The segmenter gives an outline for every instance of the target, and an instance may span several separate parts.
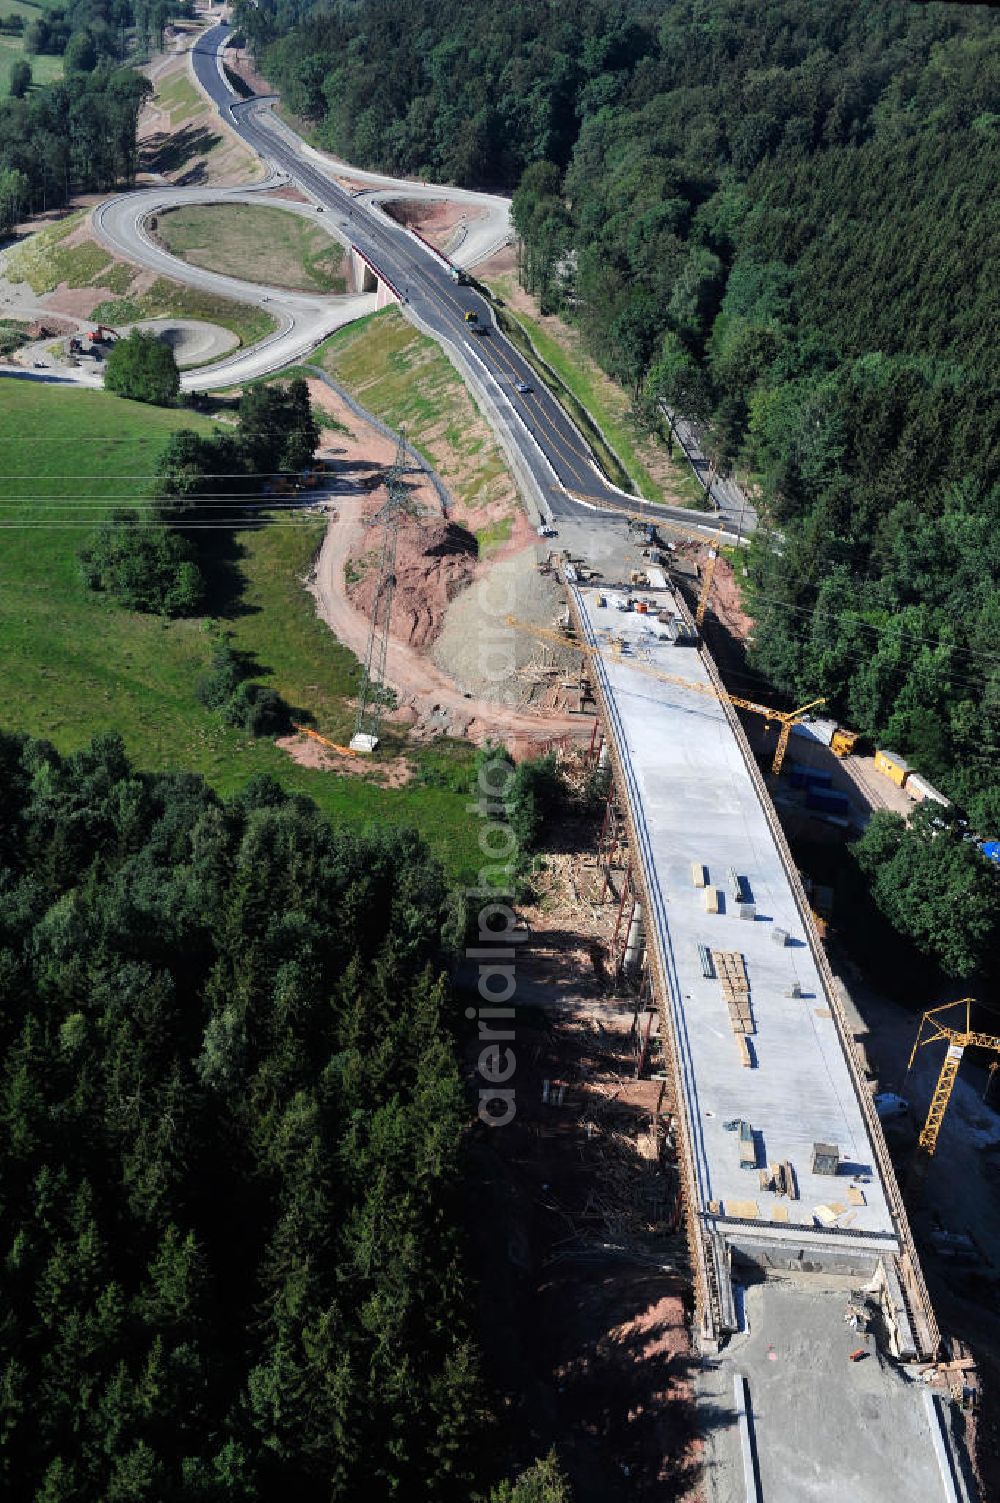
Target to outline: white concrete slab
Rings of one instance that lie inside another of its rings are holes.
[[[878,1354],[843,1318],[851,1292],[849,1280],[827,1290],[815,1275],[808,1283],[757,1283],[746,1291],[747,1332],[737,1335],[722,1358],[701,1370],[698,1381],[705,1439],[704,1491],[709,1503],[747,1503],[745,1451],[742,1443],[738,1381],[745,1381],[743,1398],[759,1473],[762,1503],[955,1503],[950,1464],[937,1415],[928,1412],[925,1388]],[[850,1362],[850,1352],[867,1345],[869,1354],[860,1362]]]
[[[650,916],[668,979],[682,1078],[691,1120],[697,1185],[703,1210],[710,1202],[756,1201],[767,1222],[776,1206],[786,1207],[791,1224],[815,1225],[813,1208],[837,1203],[847,1208],[834,1222],[858,1232],[894,1237],[892,1221],[852,1079],[785,869],[738,742],[716,696],[655,676],[662,672],[710,689],[710,677],[698,651],[661,640],[656,616],[619,611],[620,589],[599,606],[600,590],[575,588],[574,594],[591,641],[603,649],[597,663],[628,787],[654,913]],[[750,1041],[756,1067],[744,1066],[718,979],[704,978],[697,948],[700,944],[745,955],[755,1029]],[[757,1171],[741,1167],[737,1136],[724,1125],[737,1117],[749,1121],[757,1138],[757,1166],[788,1159],[793,1163],[801,1198],[795,1202],[760,1189]],[[813,1144],[819,1141],[837,1145],[843,1167],[838,1178],[811,1172]],[[724,894],[719,915],[706,912],[705,892],[692,884],[692,863],[708,867],[710,884]],[[757,911],[753,922],[740,917],[730,889],[730,867],[741,876]],[[635,595],[673,613],[677,606],[671,592],[638,591]],[[864,1193],[865,1206],[849,1205],[847,1191],[853,1180]],[[771,937],[776,927],[788,932],[791,943],[780,948]],[[614,653],[614,637],[625,650]],[[788,995],[796,983],[802,996]]]

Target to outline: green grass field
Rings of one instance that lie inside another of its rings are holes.
[[[253,773],[272,773],[286,788],[310,795],[334,820],[358,824],[374,821],[417,827],[453,873],[476,864],[475,834],[465,812],[472,748],[446,744],[412,750],[418,774],[409,786],[387,791],[372,781],[298,767],[274,744],[222,726],[195,698],[194,685],[209,663],[214,631],[222,625],[260,665],[258,679],[275,687],[290,704],[311,714],[318,730],[338,739],[350,729],[349,695],[357,679],[357,662],[318,621],[301,583],[322,533],[319,521],[289,520],[273,528],[221,534],[212,574],[240,587],[215,596],[216,620],[165,621],[125,611],[84,587],[75,555],[94,523],[111,506],[141,499],[167,433],[183,425],[206,430],[212,425],[192,413],[141,406],[98,392],[55,389],[18,380],[0,385],[0,705],[0,725],[47,738],[64,752],[79,747],[100,731],[119,730],[139,768],[199,771],[223,794],[235,790]]]
[[[479,413],[459,375],[434,341],[416,331],[396,308],[388,308],[337,331],[310,358],[351,391],[364,406],[394,428],[405,427],[408,436],[468,510],[502,499],[509,500],[511,517],[518,503],[516,489],[503,457],[484,418]]]
[[[95,321],[115,326],[156,317],[182,317],[205,320],[230,329],[244,346],[259,342],[276,328],[275,320],[261,308],[208,294],[160,276],[146,292],[136,294],[131,291],[140,269],[116,260],[102,247],[90,239],[68,246],[65,241],[83,225],[87,211],[83,209],[45,226],[25,238],[8,259],[6,273],[13,281],[26,280],[37,295],[44,295],[64,283],[71,288],[94,286],[117,294],[95,305],[91,315]]]
[[[14,62],[24,56],[31,65],[34,85],[43,85],[54,81],[63,75],[63,62],[61,56],[25,54],[23,47],[23,36],[5,32],[0,34],[0,99],[9,95],[10,70]],[[0,0],[0,16],[20,15],[24,20],[25,28],[43,12],[59,4],[61,0],[39,0],[31,5],[25,0]]]
[[[204,108],[205,100],[186,73],[179,73],[156,88],[155,97],[156,104],[169,114],[171,126],[176,126],[193,114],[200,113]]]
[[[26,281],[37,295],[44,295],[63,283],[75,289],[89,285],[112,265],[112,257],[106,250],[91,241],[69,247],[64,243],[72,233],[81,227],[86,216],[86,210],[79,210],[42,227],[24,239],[8,258],[6,275],[13,281]]]
[[[62,77],[63,68],[61,56],[29,55],[24,52],[21,37],[3,32],[0,36],[0,99],[10,95],[10,75],[14,62],[25,57],[32,67],[32,80],[35,85],[43,85],[53,82]],[[21,8],[30,17],[30,11],[27,7]],[[9,6],[5,5],[3,13],[7,13]]]
[[[243,204],[189,205],[158,215],[156,233],[168,250],[191,264],[222,274],[265,285],[320,293],[343,294],[346,290],[343,247],[315,224],[295,213],[272,207]]]

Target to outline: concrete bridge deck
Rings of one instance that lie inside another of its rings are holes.
[[[603,607],[597,590],[578,590],[577,598],[592,644],[618,642],[623,650],[600,661],[618,754],[630,788],[632,812],[653,910],[649,916],[667,973],[678,1059],[690,1112],[693,1160],[702,1211],[715,1202],[721,1216],[741,1216],[738,1207],[755,1201],[765,1221],[784,1208],[791,1223],[816,1228],[815,1208],[832,1202],[846,1206],[837,1217],[855,1230],[888,1237],[893,1252],[898,1246],[883,1186],[835,1023],[783,864],[722,704],[717,698],[655,678],[653,670],[685,677],[711,691],[712,683],[698,650],[671,644],[654,615],[617,610],[621,594],[608,593]],[[744,1065],[718,976],[704,976],[699,947],[744,956],[753,1032],[746,1038],[753,1066]],[[756,1168],[775,1161],[791,1161],[801,1198],[795,1202],[760,1188]],[[839,1176],[812,1173],[814,1143],[836,1144],[842,1160]],[[726,1124],[747,1119],[754,1134],[755,1163],[741,1168],[738,1137]],[[735,871],[755,917],[742,918],[729,872]],[[673,612],[673,594],[643,591],[641,597]],[[694,886],[692,867],[704,868],[708,886]],[[847,1186],[854,1187],[857,1204],[847,1205]],[[707,894],[720,911],[708,912]]]
[[[627,817],[653,982],[678,1093],[690,1213],[696,1216],[707,1283],[702,1292],[708,1325],[732,1326],[729,1272],[733,1250],[764,1266],[870,1272],[883,1260],[899,1311],[901,1351],[929,1354],[940,1339],[909,1237],[906,1215],[867,1087],[846,1034],[832,978],[774,811],[732,706],[718,697],[718,672],[705,649],[672,642],[658,616],[691,618],[674,592],[573,586],[570,601],[582,635],[595,652],[593,673]],[[727,954],[745,978],[742,1033],[720,977]],[[763,1186],[759,1171],[775,1164],[789,1164],[797,1199]],[[815,1145],[833,1145],[840,1157],[837,1174],[816,1172]],[[750,1152],[740,1148],[740,1122],[752,1136]],[[618,608],[645,600],[647,612]],[[695,885],[694,871],[703,871],[705,887]]]
[[[592,653],[591,671],[627,832],[629,871],[639,905],[628,927],[633,956],[638,920],[671,1079],[702,1351],[723,1354],[706,1363],[702,1396],[711,1414],[708,1462],[713,1503],[788,1503],[807,1497],[829,1503],[847,1495],[866,1503],[897,1496],[928,1503],[968,1498],[965,1462],[950,1441],[947,1421],[908,1363],[936,1355],[940,1339],[886,1145],[794,863],[743,731],[707,650],[674,642],[660,616],[691,621],[683,601],[671,591],[569,585],[571,616]],[[875,1366],[864,1374],[848,1357],[864,1337],[844,1322],[852,1297],[877,1305],[882,1325]],[[761,1185],[761,1169],[790,1163],[797,1199]],[[838,1173],[818,1173],[812,1156],[817,1142],[836,1147]],[[730,1006],[722,982],[727,956],[737,957],[738,1001]],[[739,1122],[749,1124],[748,1150],[741,1156]],[[731,1409],[724,1401],[735,1380],[738,1403]]]

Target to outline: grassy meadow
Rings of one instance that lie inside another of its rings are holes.
[[[405,427],[408,436],[470,513],[490,503],[506,502],[511,519],[519,504],[516,489],[496,440],[461,378],[437,344],[415,329],[394,306],[338,329],[310,359],[344,385],[366,408],[395,429]],[[489,525],[498,525],[494,515]]]
[[[159,214],[155,232],[168,251],[195,266],[262,285],[327,294],[345,293],[344,248],[318,225],[289,210],[249,204],[187,205]]]
[[[349,698],[357,682],[358,665],[317,619],[302,583],[322,533],[319,520],[283,517],[275,527],[220,532],[211,564],[215,618],[169,621],[129,612],[84,587],[75,555],[92,526],[114,506],[140,503],[168,432],[183,425],[208,431],[209,422],[188,412],[141,406],[106,394],[4,379],[0,394],[0,725],[49,739],[64,752],[86,744],[95,733],[119,730],[138,766],[152,770],[171,767],[200,773],[222,793],[232,792],[255,773],[271,773],[287,788],[311,796],[333,819],[356,824],[377,821],[418,827],[453,873],[472,866],[478,857],[464,808],[472,753],[469,747],[445,744],[413,750],[415,780],[401,789],[383,789],[374,781],[298,767],[276,745],[222,725],[195,697],[195,682],[208,666],[214,632],[221,625],[259,664],[258,678],[311,717],[318,730],[337,740],[351,729]]]

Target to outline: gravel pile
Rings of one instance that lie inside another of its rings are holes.
[[[554,629],[566,603],[562,587],[556,576],[539,574],[536,549],[530,548],[496,564],[451,603],[431,655],[437,666],[454,678],[466,693],[522,707],[538,701],[539,677],[532,669],[557,659],[571,669],[575,660],[573,652],[508,625],[508,615],[525,624]]]

